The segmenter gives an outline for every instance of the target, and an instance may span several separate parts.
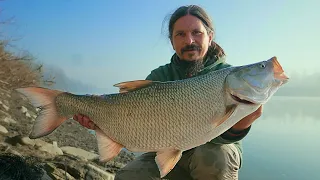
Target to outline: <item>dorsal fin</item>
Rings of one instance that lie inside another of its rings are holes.
[[[113,86],[118,87],[119,87],[119,92],[122,93],[133,91],[141,88],[146,87],[152,84],[154,82],[150,80],[136,80],[134,81],[129,81],[118,83]]]

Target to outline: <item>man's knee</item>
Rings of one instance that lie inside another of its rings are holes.
[[[238,179],[238,172],[240,165],[240,157],[238,152],[234,144],[226,144],[220,145],[207,143],[207,144],[200,146],[196,148],[193,155],[191,159],[190,170],[191,176],[195,179],[215,179],[219,180],[224,179]]]
[[[147,153],[138,157],[133,161],[129,163],[124,167],[117,172],[115,176],[115,180],[129,180],[127,179],[134,180],[160,180],[160,173],[158,167],[155,162],[155,157],[156,153]],[[192,179],[188,174],[185,169],[177,164],[163,179],[178,180],[182,179],[185,180],[190,180]],[[186,160],[190,157],[187,155],[183,155],[185,156],[182,159]],[[186,162],[181,162],[183,163],[182,165]]]
[[[117,172],[115,176],[115,180],[128,180],[126,179],[135,180],[160,180],[160,178],[158,178],[159,174],[159,171],[156,164],[154,160],[155,154],[153,153],[147,153],[138,157],[133,161],[129,163],[124,167]]]

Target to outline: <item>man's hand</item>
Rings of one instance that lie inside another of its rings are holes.
[[[250,127],[253,122],[259,118],[262,114],[262,106],[260,106],[256,111],[249,115],[245,117],[237,123],[232,127],[232,130],[237,131],[242,131]]]
[[[89,129],[95,130],[96,125],[93,122],[89,117],[82,114],[77,114],[73,116],[73,119],[79,122],[79,124]],[[100,97],[102,98],[105,96],[103,95],[94,95],[86,94],[86,96]]]
[[[89,117],[81,114],[76,114],[78,115],[75,115],[74,114],[73,119],[79,122],[79,124],[89,129],[95,130],[95,126],[96,127],[94,123],[93,123]]]

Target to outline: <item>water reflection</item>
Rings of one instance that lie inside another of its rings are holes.
[[[240,180],[283,180],[320,179],[319,171],[320,151],[320,122],[319,118],[320,112],[319,106],[320,102],[320,98],[290,98],[274,97],[269,103],[265,105],[263,116],[255,122],[250,133],[243,142],[244,150],[244,162],[243,167],[240,172]]]

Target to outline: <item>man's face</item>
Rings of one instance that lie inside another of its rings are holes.
[[[176,52],[180,59],[190,61],[202,60],[204,56],[205,56],[212,39],[212,33],[208,34],[205,28],[200,19],[191,15],[187,15],[182,17],[176,21],[173,27],[172,39],[171,41],[173,48]]]

